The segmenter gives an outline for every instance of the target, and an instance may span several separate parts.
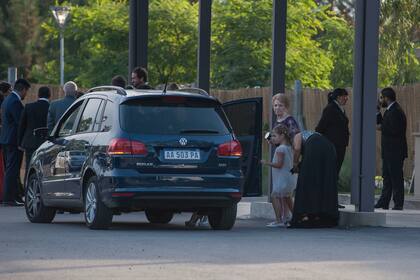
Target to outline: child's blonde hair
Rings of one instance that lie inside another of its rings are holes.
[[[276,125],[273,129],[273,132],[279,135],[284,135],[286,140],[290,146],[291,144],[292,146],[292,138],[290,133],[288,127],[284,126],[286,125],[278,124],[280,125]]]

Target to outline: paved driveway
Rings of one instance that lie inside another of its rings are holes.
[[[171,224],[163,226],[148,225],[143,214],[136,213],[117,216],[113,228],[106,231],[93,231],[86,228],[81,214],[58,214],[53,224],[30,224],[26,219],[23,208],[0,208],[0,279],[254,279],[412,279],[420,279],[420,229],[388,228],[318,229],[307,229],[265,228],[265,220],[239,219],[232,231],[214,231],[206,228],[200,229],[186,229],[183,224],[189,215],[177,215]]]

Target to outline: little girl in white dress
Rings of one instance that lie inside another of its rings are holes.
[[[296,185],[297,176],[291,173],[291,169],[293,168],[293,158],[292,141],[287,127],[283,125],[275,126],[271,134],[270,143],[277,146],[273,158],[272,162],[261,161],[262,163],[272,167],[272,187],[271,198],[273,207],[277,220],[266,225],[269,227],[277,227],[284,226],[291,219],[293,206],[292,195]]]

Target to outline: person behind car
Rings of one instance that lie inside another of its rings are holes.
[[[142,67],[137,67],[132,71],[131,80],[132,86],[136,89],[153,89],[152,87],[147,84],[148,78],[148,73],[146,69]]]
[[[111,85],[113,86],[117,86],[123,88],[127,87],[126,86],[126,82],[127,83],[124,77],[120,75],[116,75],[118,76],[114,76],[111,81]]]
[[[3,199],[3,187],[4,171],[5,161],[4,163],[3,151],[0,144],[0,203],[2,203]],[[1,105],[6,97],[7,96],[12,92],[12,88],[10,84],[6,82],[0,82],[0,107],[1,109]],[[0,118],[0,132],[1,130],[1,116]],[[1,110],[0,112],[0,117],[1,115]]]
[[[81,97],[86,93],[82,91],[77,91],[76,94],[76,99],[80,98]]]
[[[31,86],[27,80],[23,79],[19,79],[15,82],[14,89],[3,102],[1,109],[3,126],[1,132],[0,141],[4,148],[4,154],[6,158],[6,168],[4,180],[4,190],[3,205],[10,206],[22,206],[23,189],[21,188],[19,172],[23,156],[22,151],[18,148],[17,133],[20,119],[24,106],[22,102],[28,93]]]
[[[10,84],[6,82],[0,82],[0,107],[6,97],[12,92],[12,88],[11,84]],[[1,116],[0,118],[0,131],[1,129]]]
[[[34,152],[45,140],[35,135],[34,134],[34,130],[38,128],[45,128],[47,124],[47,120],[49,105],[49,100],[51,96],[51,90],[47,87],[40,87],[38,91],[38,100],[35,102],[27,104],[24,109],[21,116],[18,131],[18,144],[25,152],[26,165],[25,166],[25,179],[27,174],[30,161],[32,156]]]
[[[77,89],[78,89],[77,84],[72,81],[68,81],[70,82],[65,83],[63,87],[64,93],[65,93],[65,97],[59,100],[52,102],[49,108],[48,116],[47,121],[47,126],[50,132],[52,131],[55,125],[64,113],[68,108],[76,99]]]

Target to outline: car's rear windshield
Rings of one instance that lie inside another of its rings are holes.
[[[219,104],[211,100],[178,96],[163,96],[151,98],[141,98],[128,101],[120,105],[120,121],[122,129],[130,133],[147,134],[209,134],[222,135],[230,133],[229,126],[226,117]]]

